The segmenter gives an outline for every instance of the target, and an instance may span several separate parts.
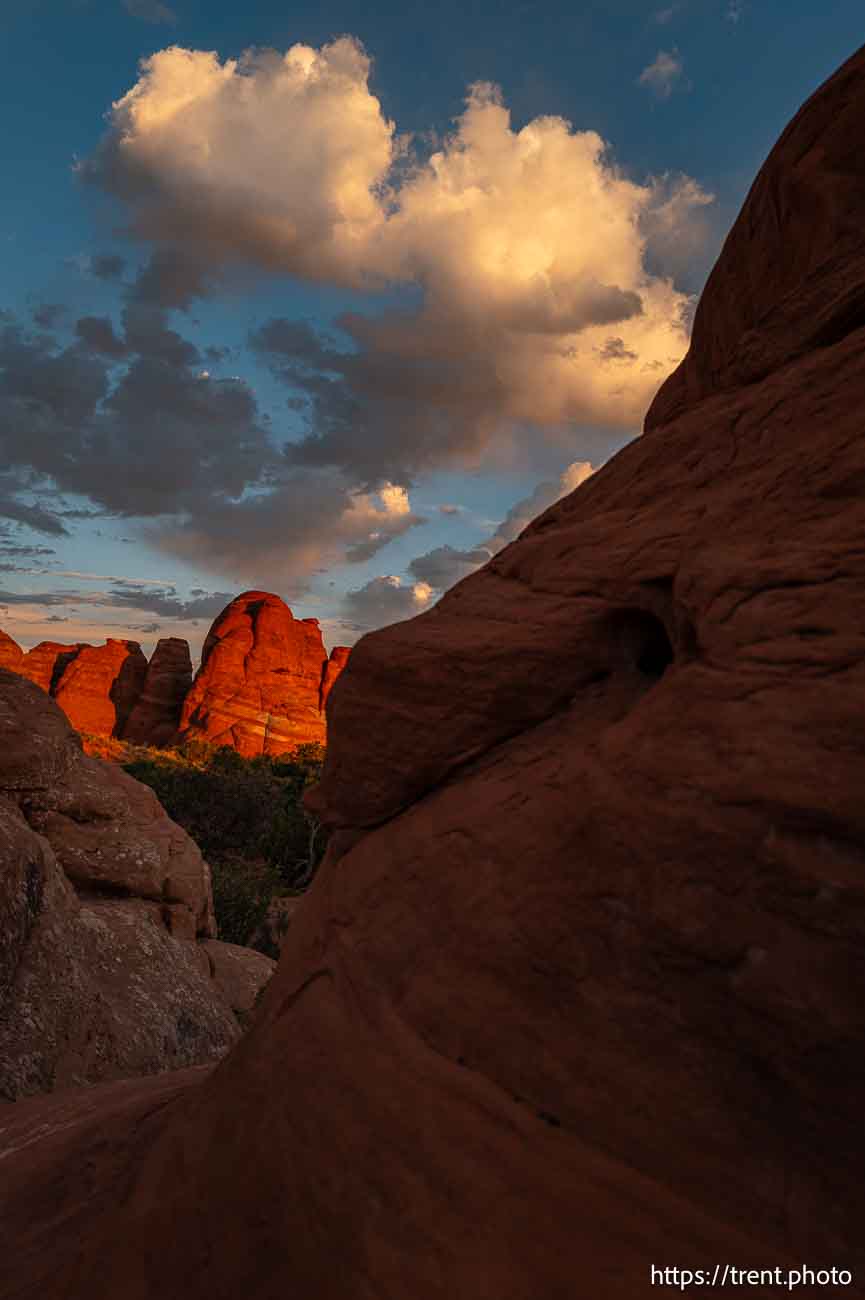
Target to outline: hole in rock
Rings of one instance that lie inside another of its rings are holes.
[[[673,650],[668,633],[662,620],[647,611],[636,609],[624,609],[613,615],[610,622],[612,659],[614,667],[635,669],[644,677],[654,681],[659,679],[673,661]]]
[[[67,666],[77,657],[78,651],[77,647],[58,654],[54,662],[49,689],[49,693],[53,695]]]

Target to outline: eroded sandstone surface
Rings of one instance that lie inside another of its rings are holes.
[[[21,1243],[8,1284],[16,1297],[157,1300],[169,1283],[188,1300],[314,1296],[318,1299],[634,1300],[651,1293],[650,1265],[775,1267],[810,1262],[852,1269],[847,1295],[864,1294],[861,1091],[865,1080],[865,440],[865,272],[860,237],[865,211],[865,51],[860,51],[801,110],[764,166],[703,295],[688,359],[655,399],[645,433],[426,614],[362,639],[329,703],[330,751],[312,807],[336,832],[250,1034],[212,1074],[150,1084],[56,1109],[30,1102],[7,1121],[1,1215]],[[70,1176],[89,1161],[85,1188]]]
[[[85,755],[65,715],[45,693],[17,674],[0,670],[0,1067],[0,1099],[7,1101],[40,1092],[126,1076],[147,1074],[216,1059],[240,1036],[235,1011],[237,979],[222,978],[211,956],[228,946],[217,943],[209,869],[194,843],[163,811],[152,791],[115,766]],[[273,965],[258,953],[242,963],[248,988],[263,983]]]
[[[75,658],[82,647],[78,644],[67,644],[48,641],[42,641],[25,653],[17,664],[7,663],[2,666],[13,669],[48,693],[52,693],[67,666]]]
[[[331,652],[325,665],[321,681],[320,710],[324,713],[327,700],[335,683],[347,665],[351,651],[349,647],[341,646],[335,646]]]
[[[196,739],[237,749],[243,756],[284,754],[308,743],[323,744],[326,738],[325,705],[333,685],[348,662],[350,648],[338,646],[327,656],[316,619],[298,619],[276,594],[248,591],[230,603],[214,621],[203,648],[202,664],[193,681],[189,644],[181,638],[160,638],[148,663],[137,642],[111,639],[103,646],[41,642],[26,654],[7,633],[0,631],[0,666],[22,674],[55,698],[76,729],[87,736],[118,738],[136,744],[170,747],[180,739]]]
[[[82,646],[65,668],[56,683],[52,683],[51,693],[77,731],[100,736],[122,735],[132,708],[141,695],[147,672],[147,661],[138,642],[111,638],[102,646]]]
[[[198,737],[217,745],[230,745],[243,755],[280,754],[306,743],[323,743],[325,736],[324,714],[321,705],[321,689],[327,658],[316,619],[296,619],[281,598],[267,592],[249,591],[236,598],[215,621],[203,645],[201,666],[182,709],[181,735]]]
[[[188,642],[180,638],[172,637],[159,640],[148,663],[141,692],[135,701],[123,728],[122,738],[133,743],[153,745],[160,748],[170,746],[175,740],[179,726],[184,701],[192,683],[192,666]]]

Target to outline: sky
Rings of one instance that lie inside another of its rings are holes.
[[[696,299],[758,168],[791,115],[865,38],[861,0],[682,0],[660,6],[635,0],[466,0],[276,4],[268,0],[8,0],[0,20],[0,109],[5,123],[0,204],[0,626],[21,644],[133,638],[149,653],[160,636],[187,636],[195,658],[211,621],[233,595],[253,587],[280,593],[298,617],[318,617],[328,647],[422,611],[640,433],[650,398],[685,353]]]

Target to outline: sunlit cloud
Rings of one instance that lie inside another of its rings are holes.
[[[439,472],[560,464],[636,432],[654,391],[686,351],[693,301],[677,280],[684,250],[699,247],[711,198],[691,176],[628,176],[600,135],[544,115],[515,130],[501,92],[487,82],[473,85],[451,131],[429,145],[401,134],[369,87],[370,59],[358,41],[344,36],[320,48],[249,52],[237,60],[172,46],[143,61],[137,83],[111,107],[107,135],[79,174],[121,202],[129,235],[148,245],[147,261],[137,271],[112,252],[78,256],[81,275],[113,286],[121,296],[117,308],[44,306],[41,325],[0,321],[0,453],[9,470],[0,475],[0,518],[58,537],[70,537],[71,522],[102,516],[134,520],[139,543],[212,575],[212,585],[268,585],[290,599],[314,600],[317,576],[336,565],[363,565],[423,523],[424,477]],[[256,367],[265,366],[282,388],[286,424],[266,411],[242,349],[192,343],[173,315],[249,268],[353,291],[353,307],[324,328],[279,316],[259,324],[246,341]],[[362,576],[348,608],[357,627],[427,607],[453,576],[469,572],[508,540],[504,521],[475,546],[433,548],[412,562],[412,581]],[[143,628],[158,618],[192,617],[179,596],[154,582],[131,616]],[[146,585],[70,568],[68,582],[115,585],[111,599],[123,600]],[[439,525],[462,533],[471,514],[448,502],[427,507]],[[59,498],[65,492],[79,499],[71,512]],[[218,377],[228,356],[234,379]],[[406,565],[382,556],[381,569]]]
[[[347,592],[343,601],[344,620],[343,627],[352,627],[357,631],[362,631],[410,618],[423,611],[429,604],[433,596],[433,588],[427,583],[421,580],[405,586],[399,576],[389,575],[373,579],[361,588]]]
[[[473,86],[454,130],[428,158],[412,152],[368,87],[369,59],[358,42],[346,36],[318,50],[297,44],[284,55],[258,51],[223,63],[213,54],[172,47],[144,61],[139,82],[112,108],[110,132],[81,174],[125,200],[133,231],[168,256],[187,248],[205,278],[239,262],[360,289],[410,284],[422,292],[418,308],[373,318],[355,314],[338,322],[354,341],[354,353],[331,352],[329,359],[356,399],[373,401],[375,417],[361,441],[371,465],[370,437],[388,444],[378,467],[393,475],[393,443],[404,430],[406,397],[421,414],[420,432],[406,451],[405,462],[439,464],[475,458],[491,447],[507,421],[529,421],[541,428],[572,421],[619,427],[637,423],[655,390],[686,349],[686,298],[664,274],[649,274],[645,262],[657,197],[654,184],[629,180],[614,163],[605,142],[593,131],[577,131],[561,117],[540,117],[515,132],[499,90],[483,82]],[[662,53],[640,80],[662,96],[682,72],[678,55]],[[346,466],[346,451],[339,430],[315,434],[309,456]],[[619,337],[634,359],[626,374],[597,363],[607,338]],[[687,226],[699,185],[682,177],[685,195],[676,208],[677,220]]]

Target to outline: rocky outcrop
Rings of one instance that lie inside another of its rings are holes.
[[[82,648],[80,644],[70,645],[48,641],[43,641],[24,654],[20,663],[13,669],[48,693],[52,693],[65,670]],[[4,667],[14,668],[10,663]]]
[[[845,1295],[863,1294],[861,1085],[865,1074],[865,730],[864,439],[865,321],[844,307],[865,285],[856,247],[840,272],[833,259],[850,222],[865,219],[865,51],[812,98],[767,161],[705,293],[689,366],[701,383],[683,394],[681,373],[656,399],[649,430],[421,617],[363,638],[330,705],[330,750],[313,809],[336,831],[248,1037],[210,1076],[183,1079],[187,1091],[106,1093],[98,1134],[82,1109],[20,1109],[6,1126],[4,1221],[21,1247],[9,1261],[13,1294],[155,1300],[169,1278],[188,1300],[232,1294],[267,1300],[281,1289],[326,1300],[395,1296],[634,1300],[652,1290],[650,1267],[849,1268]],[[751,320],[768,322],[764,372],[731,372]],[[735,280],[754,305],[733,311]],[[833,327],[808,335],[816,310]],[[787,270],[772,272],[775,244]]]
[[[0,629],[0,667],[12,671],[20,671],[20,664],[24,653],[20,646],[10,636]]]
[[[325,702],[351,651],[336,646],[328,659],[316,619],[297,619],[277,595],[250,591],[230,603],[214,623],[203,647],[202,664],[194,683],[188,642],[177,637],[160,639],[148,664],[137,642],[109,639],[103,647],[42,642],[24,655],[12,638],[0,631],[0,666],[22,674],[55,698],[76,729],[89,736],[119,738],[137,744],[167,747],[177,742],[181,728],[184,736],[236,748],[243,756],[284,753],[307,743],[325,743]]]
[[[245,756],[285,753],[304,743],[322,743],[325,737],[324,716],[320,709],[320,692],[326,657],[317,619],[295,619],[287,605],[275,595],[252,590],[236,598],[215,621],[203,645],[201,665],[183,708],[180,733],[219,745],[229,745]]]
[[[147,662],[138,642],[110,638],[103,647],[83,646],[66,667],[52,690],[52,694],[76,730],[98,736],[121,736],[133,706],[141,695],[147,671]]]
[[[19,675],[0,670],[0,1013],[0,1098],[8,1100],[45,1090],[179,1067],[217,1058],[238,1036],[238,1023],[213,974],[205,944],[216,935],[209,870],[191,839],[165,815],[153,792],[114,766],[83,755],[79,739],[54,701]]]
[[[134,743],[165,747],[172,744],[178,731],[183,704],[192,682],[192,667],[188,643],[183,639],[172,637],[160,639],[148,664],[141,693],[132,708],[122,732],[122,738]]]
[[[238,945],[211,939],[201,945],[210,963],[211,975],[223,996],[236,1015],[242,1018],[247,1017],[252,1013],[262,990],[268,983],[276,967],[275,961],[261,952]]]
[[[324,713],[327,700],[336,681],[346,667],[351,652],[349,647],[335,646],[331,652],[324,667],[321,684],[320,703],[320,711]]]

